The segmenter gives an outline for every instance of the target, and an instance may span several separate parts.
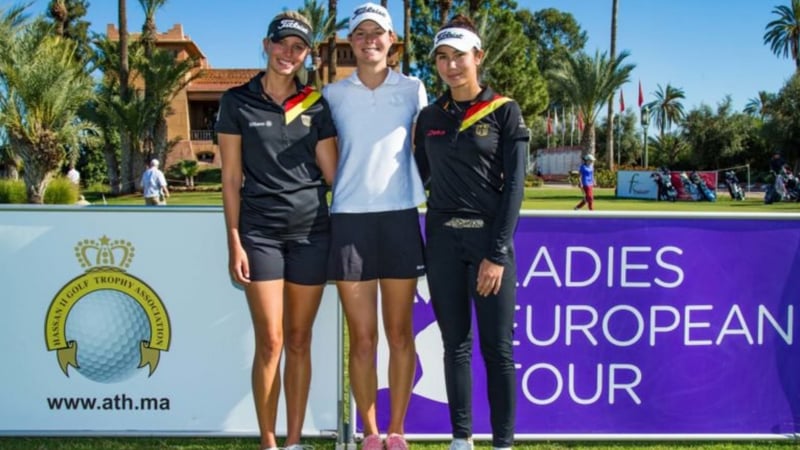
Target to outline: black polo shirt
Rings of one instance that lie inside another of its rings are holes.
[[[242,164],[244,180],[241,190],[240,228],[257,228],[268,235],[283,237],[300,237],[330,228],[325,180],[316,162],[316,145],[318,141],[337,136],[327,102],[321,97],[309,106],[302,103],[315,90],[298,84],[298,94],[286,100],[283,105],[276,104],[262,93],[261,72],[245,84],[229,89],[221,97],[219,115],[215,128],[218,133],[240,135],[242,142]]]
[[[525,165],[527,158],[529,131],[524,122],[518,104],[512,100],[502,98],[486,86],[474,102],[455,103],[448,92],[420,112],[415,129],[415,157],[423,179],[428,182],[429,196],[427,204],[429,213],[466,217],[482,217],[492,224],[493,243],[489,259],[499,263],[504,263],[507,248],[512,242],[524,192]]]

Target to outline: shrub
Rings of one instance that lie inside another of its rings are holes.
[[[0,203],[7,204],[23,204],[27,202],[26,186],[22,180],[0,179]]]
[[[207,168],[209,169],[201,170],[195,177],[198,184],[202,183],[205,184],[216,184],[221,183],[221,168]]]
[[[96,182],[86,186],[85,191],[88,193],[107,194],[111,194],[111,189],[108,184]]]
[[[579,171],[575,170],[571,170],[568,174],[568,176],[567,180],[571,186],[578,186],[580,183],[580,175]]]
[[[534,174],[527,174],[525,180],[525,187],[539,187],[543,185],[543,180],[541,177],[537,176]]]
[[[79,188],[73,184],[70,180],[65,177],[59,177],[53,179],[48,185],[44,195],[44,204],[75,204],[78,200],[80,195]]]
[[[616,178],[617,176],[616,171],[612,171],[607,169],[600,169],[595,172],[595,183],[598,187],[607,188],[612,188],[616,187]]]

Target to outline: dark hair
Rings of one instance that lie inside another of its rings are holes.
[[[480,37],[475,25],[472,19],[467,16],[463,14],[457,14],[451,18],[441,29],[454,28],[460,28],[468,30],[474,33]]]

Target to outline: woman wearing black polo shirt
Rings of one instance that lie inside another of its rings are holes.
[[[485,363],[494,449],[506,449],[513,445],[515,415],[516,375],[513,358],[513,329],[516,298],[516,269],[513,247],[513,238],[523,197],[525,165],[529,135],[516,102],[479,83],[478,70],[484,54],[472,21],[458,14],[435,35],[433,53],[437,71],[449,89],[435,102],[420,112],[415,133],[415,155],[423,179],[430,181],[426,218],[426,255],[427,275],[433,307],[442,336],[445,355],[445,377],[453,436],[450,450],[467,450],[472,448],[471,372],[472,346],[471,311],[475,306],[481,354]]]
[[[327,261],[329,245],[329,216],[326,198],[327,185],[332,183],[337,162],[335,131],[327,103],[317,91],[302,85],[295,76],[310,52],[311,28],[303,15],[287,11],[272,19],[263,43],[268,60],[267,68],[245,84],[228,90],[221,99],[219,116],[216,126],[222,158],[223,201],[229,253],[229,270],[234,280],[244,286],[255,332],[255,352],[252,371],[252,388],[263,449],[276,449],[275,425],[280,387],[279,365],[285,337],[286,359],[284,377],[288,421],[286,449],[296,449],[299,445],[311,378],[310,345],[312,327],[327,278]]]

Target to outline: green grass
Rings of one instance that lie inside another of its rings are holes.
[[[258,438],[194,438],[190,437],[170,438],[133,437],[0,437],[0,450],[254,450],[258,449]],[[726,193],[722,192],[717,202],[677,202],[673,203],[631,199],[619,199],[615,197],[613,189],[595,189],[595,206],[598,211],[676,211],[719,212],[800,212],[800,203],[763,204],[763,194],[753,192],[745,202],[733,202]],[[595,450],[676,450],[681,449],[704,450],[735,450],[800,448],[798,442],[793,440],[745,441],[536,441],[518,442],[514,449],[527,450],[588,449]],[[581,194],[578,188],[560,187],[527,188],[523,210],[539,210],[570,211],[580,199]],[[196,191],[192,192],[174,192],[168,203],[173,206],[220,206],[222,202],[220,191]],[[141,195],[113,197],[106,195],[105,200],[108,205],[143,205]],[[415,442],[411,446],[416,450],[447,450],[448,442]],[[310,439],[305,442],[319,449],[334,449],[334,440]],[[103,204],[102,193],[83,192],[87,199],[98,206]],[[476,449],[487,450],[491,448],[489,442],[477,442]]]
[[[727,192],[720,192],[717,202],[694,202],[690,201],[660,202],[649,200],[616,198],[613,189],[595,189],[595,209],[599,211],[636,211],[731,212],[800,212],[800,203],[792,202],[784,202],[767,205],[763,204],[763,192],[750,192],[746,200],[736,202],[731,200]],[[581,191],[576,187],[541,187],[537,188],[527,188],[522,207],[523,210],[571,210],[581,198]],[[222,202],[221,191],[187,191],[185,192],[173,192],[167,203],[172,206],[204,206],[213,205],[220,206]],[[109,205],[129,205],[140,206],[144,204],[141,194],[114,197],[96,192],[84,192],[86,199],[95,205],[103,205],[104,201]]]
[[[800,212],[800,203],[792,202],[784,202],[764,205],[762,192],[750,192],[744,201],[733,201],[726,192],[719,192],[717,202],[699,202],[689,201],[661,202],[652,200],[617,198],[613,189],[606,189],[600,188],[595,190],[595,209],[599,211],[641,211],[726,212]],[[581,191],[576,187],[544,187],[542,188],[527,188],[525,198],[522,209],[533,210],[570,210],[577,204],[581,197]]]

